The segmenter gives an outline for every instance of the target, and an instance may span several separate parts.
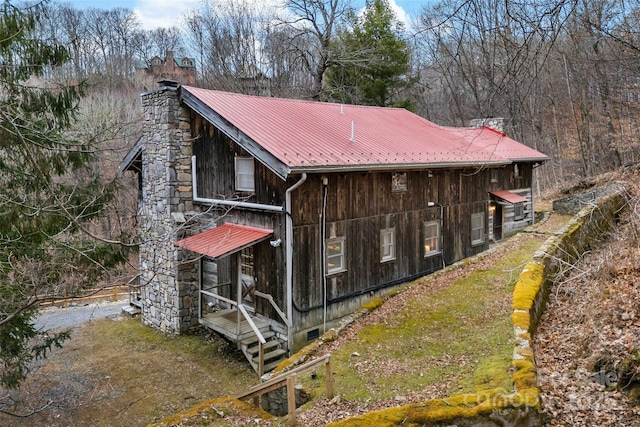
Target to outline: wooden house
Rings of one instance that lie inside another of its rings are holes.
[[[490,244],[534,222],[532,184],[534,168],[548,157],[489,128],[449,128],[439,126],[403,109],[357,106],[242,95],[184,86],[162,88],[142,95],[145,119],[143,136],[123,161],[122,170],[140,169],[142,195],[139,212],[141,232],[140,259],[142,293],[139,300],[144,322],[170,332],[182,332],[195,325],[204,325],[236,341],[260,373],[271,368],[277,359],[313,340],[364,303],[402,283],[427,274],[487,249]]]

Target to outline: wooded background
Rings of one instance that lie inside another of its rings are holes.
[[[387,105],[404,105],[439,125],[464,126],[473,118],[504,117],[506,134],[549,155],[553,159],[540,169],[537,191],[636,162],[639,147],[636,126],[640,96],[638,70],[640,66],[639,1],[595,0],[512,1],[508,0],[444,0],[423,9],[417,21],[406,27],[395,21],[377,31],[387,31],[405,44],[395,48],[407,53],[407,67],[402,69],[390,89]],[[140,115],[137,93],[155,86],[136,75],[136,65],[171,51],[196,60],[198,86],[242,93],[255,93],[257,79],[270,96],[367,103],[365,97],[353,96],[336,75],[351,67],[358,67],[360,79],[394,57],[364,44],[347,46],[359,27],[365,32],[366,19],[343,0],[289,0],[287,9],[258,8],[245,1],[205,1],[199,8],[182,17],[181,26],[144,31],[131,9],[77,9],[61,3],[50,3],[40,25],[41,34],[70,48],[72,59],[65,67],[51,71],[54,79],[90,81],[92,89],[83,109],[84,125],[98,126],[102,139],[111,140],[115,147],[129,146],[134,142]]]

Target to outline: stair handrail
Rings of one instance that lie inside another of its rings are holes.
[[[200,292],[204,294],[215,298],[236,307],[242,314],[247,321],[251,328],[262,344],[266,343],[266,341],[255,324],[246,310],[246,309],[242,304],[238,305],[237,302],[232,300],[213,293],[201,290]]]
[[[236,304],[239,310],[245,318],[250,326],[252,330],[259,340],[258,345],[259,350],[258,365],[258,374],[261,378],[264,373],[264,347],[266,340],[261,333],[255,324],[242,304]]]
[[[209,292],[202,290],[200,290],[201,293],[227,303],[233,306],[235,306],[242,315],[247,321],[253,332],[258,338],[259,355],[258,368],[258,373],[261,377],[264,373],[264,345],[266,344],[266,340],[251,318],[246,309],[242,304],[238,304],[237,302],[214,293]],[[239,330],[237,335],[240,335]],[[239,322],[238,327],[239,329]]]
[[[203,290],[200,290],[201,294],[203,294],[212,297],[216,299],[232,305],[237,307],[237,302],[233,300],[224,297],[218,294],[217,294]]]
[[[293,327],[292,326],[288,319],[286,315],[279,307],[275,302],[272,296],[272,295],[260,292],[260,291],[255,290],[253,291],[254,295],[261,297],[268,300],[271,304],[280,317],[289,328]]]
[[[240,309],[240,311],[247,321],[255,335],[258,337],[259,341],[262,345],[266,343],[266,339],[264,338],[259,330],[255,324],[242,304],[236,306]]]

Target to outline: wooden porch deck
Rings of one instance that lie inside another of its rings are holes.
[[[241,316],[240,329],[240,335],[238,335],[237,324],[237,309],[227,309],[203,315],[199,320],[200,324],[228,337],[237,342],[254,335],[253,331],[247,320]],[[269,331],[269,325],[258,317],[251,316],[252,320],[261,333]]]

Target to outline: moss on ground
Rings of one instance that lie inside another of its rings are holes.
[[[500,263],[483,270],[475,270],[443,289],[433,292],[425,292],[409,301],[401,310],[391,316],[386,323],[363,327],[356,337],[333,353],[335,388],[344,398],[363,402],[391,399],[398,395],[420,391],[435,383],[451,382],[449,393],[471,393],[492,389],[513,390],[512,378],[513,326],[511,319],[513,289],[519,273],[545,238],[541,236],[529,238],[516,249],[502,257]],[[310,385],[319,387],[317,395],[322,394],[323,383],[316,380]],[[417,287],[427,279],[420,279],[412,284]]]

